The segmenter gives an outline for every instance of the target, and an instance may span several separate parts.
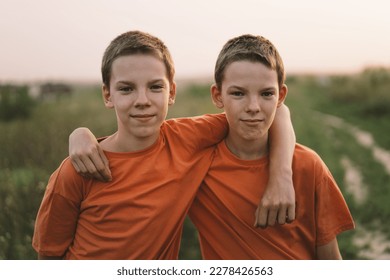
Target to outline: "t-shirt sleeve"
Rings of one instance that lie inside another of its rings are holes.
[[[329,170],[322,161],[317,164],[317,172],[318,183],[316,186],[316,208],[317,238],[316,245],[318,246],[325,245],[335,238],[340,233],[354,228],[354,222],[342,193]]]
[[[83,179],[76,172],[72,166],[70,160],[66,159],[56,171],[51,176],[47,185],[43,199],[37,215],[33,239],[33,248],[40,254],[46,256],[63,256],[73,240],[78,218],[80,206],[83,195]]]
[[[227,134],[228,130],[228,125],[225,114],[221,113],[222,114],[208,114],[200,116],[187,118],[183,118],[169,119],[166,123],[170,130],[175,133],[178,138],[182,141],[182,144],[194,149],[195,150],[202,150],[206,148],[210,147],[218,143],[224,139]]]

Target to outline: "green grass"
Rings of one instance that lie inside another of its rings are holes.
[[[389,188],[390,176],[382,165],[375,160],[371,149],[361,146],[355,138],[348,130],[341,128],[331,128],[314,115],[318,112],[329,114],[340,117],[350,124],[373,135],[376,144],[388,151],[390,150],[390,136],[387,132],[390,127],[387,114],[367,113],[366,107],[371,107],[369,101],[365,102],[365,96],[372,101],[376,93],[372,91],[368,94],[362,92],[358,102],[347,98],[343,99],[339,97],[335,99],[329,92],[334,85],[330,84],[325,86],[314,77],[299,78],[292,85],[287,102],[291,109],[298,141],[311,147],[319,153],[329,167],[345,196],[355,221],[366,229],[371,230],[381,230],[390,241],[390,228],[387,220],[390,214],[390,192]],[[368,196],[364,205],[356,205],[351,195],[346,192],[344,182],[345,171],[339,161],[344,156],[348,157],[360,171],[363,179],[363,185],[368,188]],[[347,253],[344,257],[350,259],[358,258],[359,249],[350,242],[356,233],[352,231],[341,236],[339,240],[341,251]],[[386,107],[390,105],[390,100],[381,100]],[[344,94],[340,87],[338,95]],[[346,94],[349,94],[349,89],[345,89]],[[363,82],[359,81],[359,86]]]

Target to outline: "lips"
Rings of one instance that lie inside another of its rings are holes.
[[[262,123],[263,122],[265,121],[262,119],[241,119],[241,123],[242,122],[248,126],[256,126]]]
[[[149,120],[156,116],[155,114],[134,114],[136,115],[131,115],[129,116],[135,119],[140,121],[144,121],[144,122]]]
[[[262,122],[265,120],[261,119],[241,119],[241,121],[248,123],[257,123]]]

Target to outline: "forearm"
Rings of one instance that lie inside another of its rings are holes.
[[[339,250],[338,243],[336,238],[335,238],[327,244],[320,246],[317,247],[317,251],[316,256],[317,254],[317,259],[322,260],[340,260],[343,258],[342,257]]]
[[[295,218],[295,193],[292,178],[292,160],[295,147],[295,133],[291,122],[289,109],[283,104],[277,112],[272,126],[270,130],[270,137],[269,141],[270,149],[270,166],[268,183],[257,210],[256,211],[255,226],[265,227],[268,225],[274,225],[276,221],[280,224],[287,222],[292,222]]]
[[[296,142],[295,132],[291,120],[290,115],[290,111],[286,105],[282,104],[278,109],[273,123],[270,129],[270,139],[269,143],[270,147],[270,181],[281,176],[292,176],[292,160]]]

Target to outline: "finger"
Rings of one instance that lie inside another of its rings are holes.
[[[87,170],[86,174],[85,172],[85,177],[96,179],[100,181],[104,181],[104,179],[96,169],[96,168],[93,162],[90,158],[86,159],[85,159],[83,163],[85,166]]]
[[[271,226],[275,225],[278,213],[278,209],[276,208],[271,208],[270,210],[269,208],[268,215],[268,225]]]
[[[287,208],[282,206],[281,206],[279,211],[278,214],[278,218],[277,216],[278,223],[282,225],[285,224],[287,219],[288,219],[287,214]]]
[[[257,223],[258,217],[258,212],[259,208],[257,208],[255,212],[255,216],[254,227],[258,227],[258,221]]]
[[[268,213],[268,209],[261,206],[260,205],[257,209],[256,214],[256,227],[266,228],[267,226]]]
[[[295,204],[291,205],[291,206],[287,208],[287,223],[290,223],[294,221],[296,217],[296,205]]]
[[[85,177],[88,177],[89,174],[87,168],[82,161],[78,158],[79,159],[73,159],[71,160],[72,164],[74,167],[76,171],[76,172]]]
[[[82,172],[82,175],[89,178],[94,178],[99,180],[104,181],[103,177],[97,171],[95,166],[93,162],[94,161],[90,159],[92,158],[86,157],[82,157],[78,162],[79,166],[82,166],[82,170],[86,170]]]
[[[102,176],[108,181],[111,181],[112,179],[111,171],[109,166],[109,162],[107,158],[102,149],[99,149],[99,153],[100,157],[101,158],[103,162],[105,167],[104,168],[103,172],[101,172]]]
[[[87,166],[90,168],[89,170],[93,176],[95,178],[99,180],[106,181],[107,181],[110,176],[107,174],[110,173],[106,170],[106,166],[105,163],[102,158],[101,159],[100,153],[95,153],[90,156],[90,164]]]
[[[76,160],[73,160],[71,157],[71,162],[73,166],[77,173],[81,173],[81,169],[78,164]]]
[[[99,170],[99,165],[101,169],[103,165],[99,156],[100,155],[92,154],[91,156],[85,159],[84,160],[83,162],[87,169],[89,176],[100,181],[106,181]]]

